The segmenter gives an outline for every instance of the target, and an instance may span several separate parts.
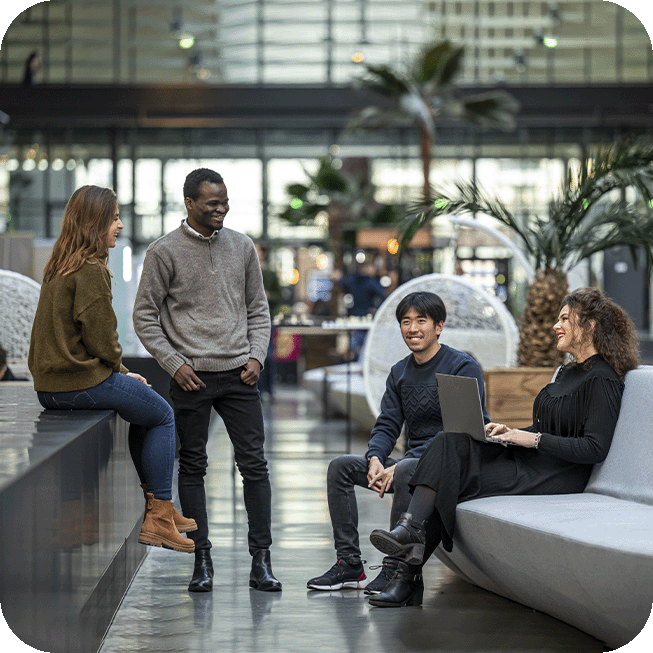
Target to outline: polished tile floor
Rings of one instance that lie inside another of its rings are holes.
[[[249,557],[246,544],[246,520],[239,477],[234,477],[230,445],[220,419],[213,423],[210,444],[210,467],[207,483],[213,558],[217,573],[215,589],[211,594],[195,594],[187,592],[194,556],[157,549],[151,549],[114,619],[99,653],[177,652],[272,653],[392,653],[437,651],[446,652],[549,652],[598,653],[606,649],[599,641],[555,619],[475,587],[461,580],[434,558],[425,567],[426,591],[422,608],[371,609],[362,591],[319,592],[306,590],[306,580],[328,569],[335,561],[325,490],[325,477],[328,460],[345,449],[345,421],[322,419],[319,402],[305,390],[284,386],[277,391],[274,403],[266,403],[267,451],[273,487],[273,569],[285,587],[281,593],[265,593],[248,589]],[[358,491],[361,539],[368,568],[382,559],[366,539],[370,530],[388,521],[390,498],[380,499],[373,492]],[[366,437],[363,433],[352,440],[354,453],[364,453]]]

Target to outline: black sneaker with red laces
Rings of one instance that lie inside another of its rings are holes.
[[[344,559],[339,559],[328,571],[321,576],[312,579],[307,582],[308,589],[330,591],[344,589],[363,589],[367,586],[368,582],[363,565],[364,561],[360,561],[356,564],[353,564]]]

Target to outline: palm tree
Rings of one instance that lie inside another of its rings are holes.
[[[436,124],[439,117],[445,115],[478,126],[493,126],[509,129],[514,128],[514,115],[519,107],[517,101],[506,92],[495,91],[458,98],[453,94],[456,77],[461,73],[464,48],[445,41],[428,44],[411,63],[400,69],[394,69],[388,65],[365,65],[367,73],[357,81],[357,86],[362,89],[371,90],[389,99],[390,103],[368,106],[353,116],[347,124],[346,132],[361,130],[373,131],[395,127],[415,125],[418,129],[423,175],[423,195],[428,198],[429,188],[429,178]]]
[[[343,174],[343,170],[335,167],[329,155],[320,160],[317,172],[312,175],[306,172],[308,178],[307,183],[291,183],[285,189],[291,200],[278,214],[280,218],[292,225],[315,225],[320,214],[325,212],[328,216],[329,249],[334,255],[334,263],[337,270],[343,271],[344,236],[346,231],[352,232],[361,227],[388,225],[395,225],[399,217],[399,210],[396,205],[379,203],[373,198],[377,187],[369,181],[369,176],[364,169],[356,174]],[[332,295],[332,314],[336,315],[339,290],[336,286]]]
[[[558,311],[567,291],[567,272],[578,263],[596,253],[618,246],[628,246],[636,263],[642,249],[649,271],[653,266],[653,143],[649,137],[640,137],[636,139],[621,139],[610,146],[598,149],[595,155],[582,158],[579,164],[568,166],[558,197],[549,204],[549,217],[529,216],[525,222],[516,218],[502,202],[471,183],[457,182],[453,193],[433,186],[425,197],[409,206],[401,229],[403,246],[411,239],[416,230],[439,216],[450,214],[481,213],[491,216],[512,230],[528,255],[533,259],[536,275],[530,287],[521,321],[518,357],[521,366],[547,367],[558,364],[561,359],[551,327],[556,321]],[[636,200],[626,200],[624,191],[632,187],[638,191]],[[618,198],[606,197],[615,190]]]
[[[358,174],[345,174],[333,165],[332,158],[327,156],[320,160],[317,172],[313,174],[306,173],[308,178],[307,183],[291,183],[285,189],[291,200],[278,214],[280,218],[292,225],[314,225],[319,214],[324,212],[328,215],[329,245],[337,265],[342,263],[342,250],[344,231],[354,231],[357,227],[396,224],[399,214],[397,206],[390,204],[382,204],[374,200],[376,188],[369,180],[365,172]]]

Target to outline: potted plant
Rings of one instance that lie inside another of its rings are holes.
[[[525,308],[521,317],[518,357],[520,366],[549,367],[558,365],[562,359],[551,327],[556,322],[559,309],[568,289],[567,274],[572,267],[596,253],[618,246],[628,246],[637,265],[638,252],[643,250],[648,270],[653,264],[653,141],[649,137],[622,138],[612,144],[569,164],[558,194],[549,205],[548,216],[531,215],[525,220],[517,219],[499,198],[491,195],[472,183],[457,182],[451,190],[432,186],[426,194],[408,207],[406,217],[401,225],[402,243],[409,242],[415,231],[436,218],[450,214],[482,213],[492,217],[510,229],[533,261],[536,274],[528,292]],[[631,198],[627,197],[625,190],[634,187],[638,192]]]
[[[355,158],[355,170],[349,170],[350,159],[345,159],[341,168],[336,167],[332,158],[328,155],[320,160],[317,172],[313,174],[306,173],[308,179],[303,183],[298,182],[287,185],[286,191],[290,199],[278,214],[281,219],[292,225],[319,225],[320,214],[328,215],[329,248],[333,252],[336,265],[342,266],[343,243],[347,234],[355,233],[356,228],[396,224],[400,214],[398,207],[392,204],[379,203],[373,198],[377,188],[369,180],[365,167],[366,162]]]

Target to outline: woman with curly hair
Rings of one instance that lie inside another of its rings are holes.
[[[386,554],[405,557],[395,576],[381,593],[369,599],[371,604],[380,607],[395,607],[421,604],[423,591],[421,566],[440,543],[448,551],[452,551],[457,503],[476,498],[503,495],[564,494],[583,492],[595,464],[602,462],[608,454],[619,413],[625,374],[639,365],[638,343],[635,326],[625,311],[595,288],[583,288],[570,293],[565,299],[554,328],[558,340],[557,349],[570,355],[571,361],[558,369],[554,381],[543,388],[533,403],[533,425],[523,429],[512,429],[505,425],[492,422],[486,425],[487,436],[498,444],[477,441],[465,434],[440,432],[422,455],[410,483],[413,495],[407,511],[392,531],[374,530],[369,537],[375,547]]]
[[[139,539],[141,543],[190,553],[194,551],[193,541],[179,534],[197,529],[196,521],[181,516],[173,506],[171,492],[175,446],[175,424],[172,409],[164,399],[149,387],[142,376],[129,372],[121,363],[122,350],[118,342],[117,320],[112,307],[111,273],[107,265],[109,249],[114,247],[122,225],[115,193],[110,189],[89,185],[75,190],[66,207],[61,231],[45,269],[42,288],[32,330],[28,363],[40,403],[45,409],[62,410],[113,409],[130,424],[129,449],[146,497],[146,513]]]

